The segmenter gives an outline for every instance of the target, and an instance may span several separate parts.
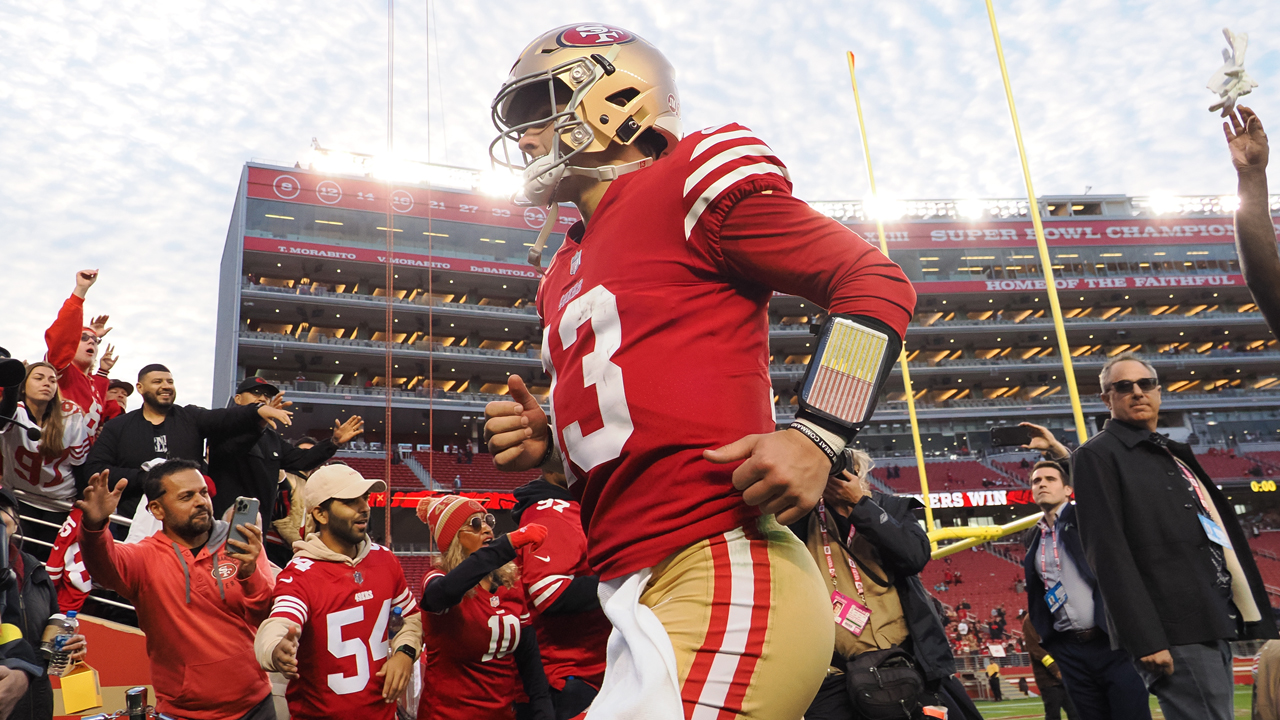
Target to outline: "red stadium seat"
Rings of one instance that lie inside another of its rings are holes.
[[[455,477],[461,477],[462,489],[468,491],[501,491],[508,492],[539,477],[541,473],[537,470],[518,473],[510,473],[499,471],[494,465],[492,457],[489,453],[475,454],[471,463],[457,463],[455,455],[444,453],[415,452],[413,455],[423,467],[427,469],[439,484],[447,489],[452,489]]]

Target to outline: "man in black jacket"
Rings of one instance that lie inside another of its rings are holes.
[[[1069,475],[1057,461],[1036,462],[1030,477],[1033,495],[1044,516],[1028,533],[1028,549],[1022,561],[1027,581],[1028,619],[1048,655],[1043,656],[1060,672],[1059,686],[1064,684],[1075,706],[1090,720],[1141,720],[1150,718],[1148,694],[1127,653],[1113,649],[1106,631],[1106,609],[1080,541],[1075,506],[1070,500],[1072,488]],[[1050,716],[1052,692],[1044,690],[1046,717]]]
[[[129,481],[116,511],[125,517],[133,517],[142,495],[143,464],[155,459],[181,458],[197,462],[203,466],[205,438],[215,435],[257,431],[259,419],[291,424],[291,412],[262,404],[215,410],[204,409],[193,405],[179,406],[175,405],[176,391],[172,374],[162,364],[146,365],[139,373],[137,388],[143,399],[142,407],[111,420],[104,427],[82,468],[84,484],[89,476],[108,470],[114,480],[125,479]]]
[[[1189,446],[1156,434],[1161,389],[1153,367],[1128,353],[1110,358],[1100,373],[1101,397],[1112,413],[1103,430],[1074,453],[1073,466],[1082,544],[1107,607],[1112,646],[1125,649],[1135,658],[1137,669],[1169,720],[1227,720],[1233,717],[1233,668],[1228,640],[1278,637],[1265,589],[1232,506],[1194,458]]]
[[[37,652],[49,618],[59,610],[56,591],[44,565],[34,556],[22,550],[14,540],[19,527],[17,499],[9,489],[0,489],[0,520],[5,525],[9,567],[14,573],[11,579],[0,587],[0,601],[5,609],[5,637],[10,640],[0,653],[5,659],[12,658],[14,662],[3,661],[4,668],[17,675],[4,675],[0,683],[0,717],[12,720],[52,719],[54,710],[54,695],[46,668],[46,659]],[[73,661],[83,660],[86,653],[85,636],[76,634],[65,645]],[[15,692],[25,684],[26,688],[20,695]]]
[[[924,506],[914,499],[872,492],[866,480],[872,463],[865,453],[848,448],[849,466],[858,472],[831,478],[818,508],[789,528],[806,544],[824,576],[837,573],[837,587],[855,593],[853,580],[860,580],[871,615],[860,635],[856,636],[845,626],[837,626],[836,652],[820,691],[805,715],[806,720],[842,720],[856,716],[845,686],[845,661],[862,651],[897,646],[907,650],[913,657],[929,691],[948,707],[951,720],[981,720],[981,716],[955,675],[955,661],[941,621],[918,575],[931,558],[930,542],[913,511]],[[833,564],[827,565],[824,540],[832,552]],[[849,557],[860,571],[854,579]],[[820,532],[825,514],[828,533]]]
[[[209,438],[209,472],[218,493],[213,497],[214,517],[221,517],[238,496],[257,497],[264,524],[268,525],[276,517],[273,513],[281,478],[280,471],[309,471],[319,466],[335,454],[339,447],[363,432],[363,422],[360,416],[352,416],[340,426],[336,420],[332,436],[305,450],[298,449],[282,438],[270,422],[261,421],[253,429],[232,434],[215,434]],[[280,394],[278,388],[263,378],[249,376],[238,385],[231,407],[265,404],[283,408],[291,404],[273,402]]]

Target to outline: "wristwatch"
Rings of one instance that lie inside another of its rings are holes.
[[[402,653],[408,656],[412,661],[416,661],[417,656],[417,652],[412,646],[405,644],[396,648],[396,652]]]

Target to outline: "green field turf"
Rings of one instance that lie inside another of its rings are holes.
[[[1000,702],[981,701],[976,703],[984,718],[991,720],[1038,720],[1044,717],[1043,705],[1038,697],[1023,698],[1019,697],[1012,697]],[[1250,718],[1252,686],[1238,685],[1235,690],[1235,718]],[[1163,720],[1163,716],[1153,695],[1150,699],[1153,718]],[[1062,718],[1067,720],[1064,712]]]

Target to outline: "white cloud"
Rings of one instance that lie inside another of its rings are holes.
[[[41,337],[81,267],[101,267],[102,279],[90,294],[89,311],[112,313],[123,378],[146,362],[163,361],[175,370],[184,401],[209,404],[218,265],[242,164],[251,157],[296,160],[314,136],[327,146],[377,153],[385,149],[386,5],[381,2],[102,2],[50,2],[0,5],[0,206],[6,311],[0,314],[0,344],[29,359],[43,353]],[[990,35],[982,4],[946,0],[854,6],[832,1],[702,3],[498,2],[488,0],[436,7],[430,78],[423,3],[397,4],[395,149],[404,156],[483,168],[492,131],[487,106],[519,49],[542,29],[592,19],[628,27],[663,48],[678,69],[688,129],[737,120],[756,130],[792,168],[799,195],[812,199],[863,198],[868,188],[843,52],[854,49],[880,191],[898,198],[1012,196],[1025,193]],[[1218,63],[1222,26],[1251,33],[1249,71],[1262,85],[1250,99],[1265,121],[1280,125],[1280,19],[1264,1],[1032,2],[997,3],[1012,79],[1038,192],[1230,194],[1235,185],[1204,84]]]

